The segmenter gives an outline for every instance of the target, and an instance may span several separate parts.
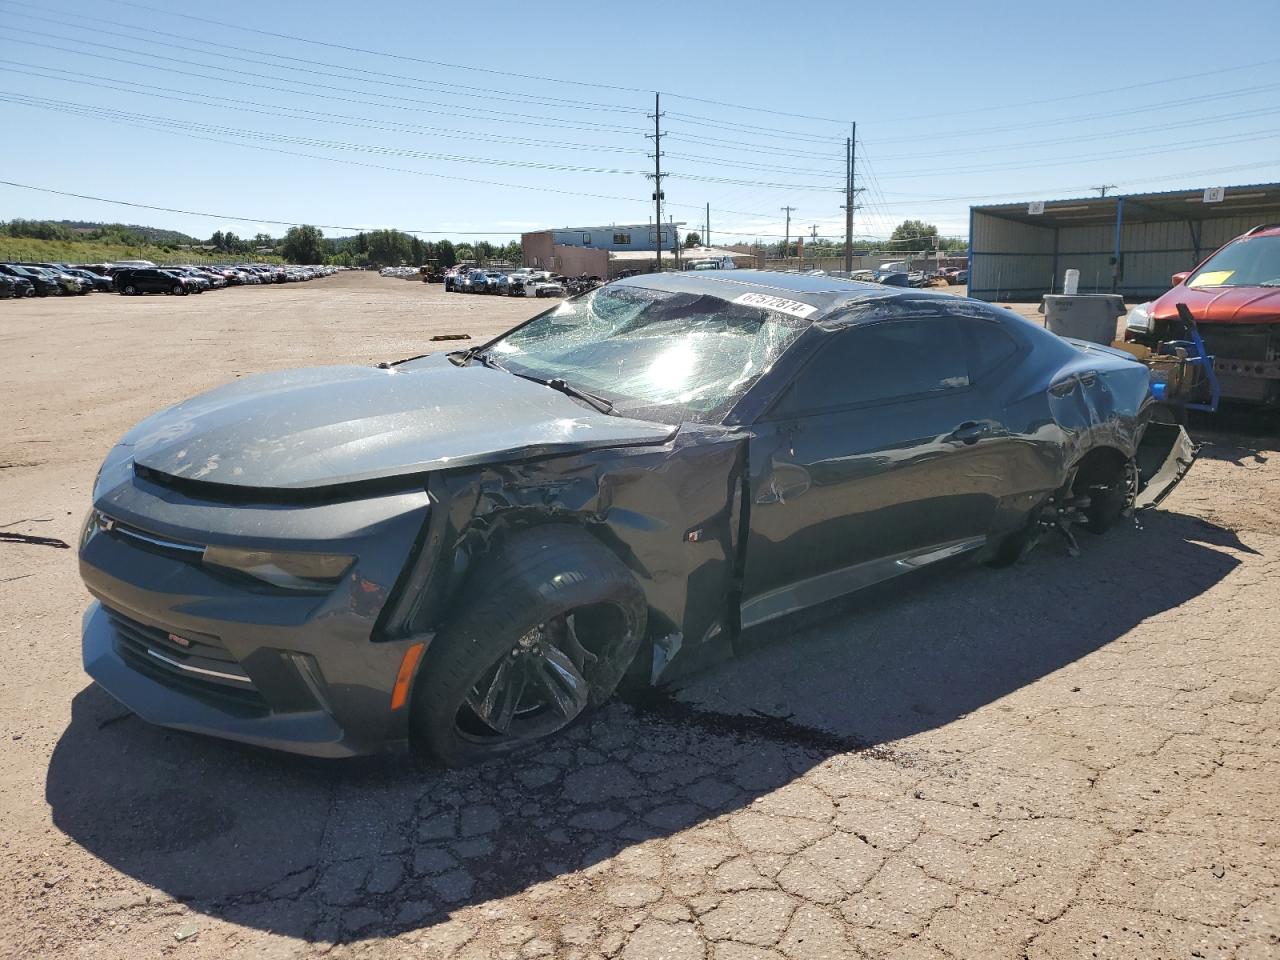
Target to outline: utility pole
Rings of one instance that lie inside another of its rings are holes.
[[[710,234],[710,224],[709,201],[706,205],[706,211],[705,228],[702,246],[707,247],[711,247]]]
[[[784,211],[786,215],[786,226],[784,244],[782,251],[784,263],[784,269],[789,253],[789,235],[791,213],[797,208],[790,206],[786,206],[780,209]]]
[[[1109,190],[1116,189],[1117,185],[1108,185],[1104,184],[1093,187],[1093,189],[1097,189],[1100,193],[1100,197],[1106,197]]]
[[[663,115],[660,110],[660,94],[655,92],[655,112],[652,116],[655,125],[652,137],[654,141],[654,152],[652,156],[655,165],[653,174],[645,175],[654,179],[654,189],[653,198],[655,203],[656,257],[656,269],[659,274],[662,270],[662,202],[663,198],[662,181],[663,175],[661,171],[660,160],[662,153],[660,144],[662,136],[660,125],[660,120]]]
[[[845,202],[844,207],[846,215],[845,219],[844,270],[849,274],[852,270],[852,237],[853,215],[853,176],[852,172],[853,158],[853,140],[851,136],[846,141],[846,175]]]

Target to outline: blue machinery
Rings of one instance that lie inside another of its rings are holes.
[[[1189,339],[1166,341],[1160,345],[1160,352],[1151,358],[1153,374],[1152,392],[1157,401],[1191,410],[1217,412],[1220,399],[1220,389],[1214,366],[1214,357],[1209,355],[1194,319],[1186,304],[1178,303],[1176,307]],[[1208,385],[1208,401],[1204,402],[1202,385]],[[1157,371],[1165,369],[1165,379],[1157,379]],[[1162,358],[1171,358],[1162,362]]]

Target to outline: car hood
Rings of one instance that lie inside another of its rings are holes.
[[[1249,324],[1256,323],[1280,323],[1280,288],[1251,286],[1194,288],[1180,285],[1161,296],[1153,305],[1151,313],[1155,319],[1164,320],[1177,318],[1177,303],[1186,303],[1197,323]]]
[[[480,463],[565,453],[600,447],[663,444],[676,434],[675,426],[603,414],[549,387],[474,363],[460,368],[439,355],[409,365],[378,368],[339,366],[286,371],[247,378],[179,404],[138,424],[119,445],[141,468],[184,480],[265,489],[323,488]]]

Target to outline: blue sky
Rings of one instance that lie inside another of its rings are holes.
[[[699,226],[710,202],[713,242],[782,236],[784,206],[793,206],[792,233],[843,236],[843,158],[849,121],[858,121],[860,202],[855,233],[881,237],[908,216],[936,223],[944,234],[964,235],[970,203],[1086,195],[1094,184],[1116,184],[1120,193],[1280,180],[1280,53],[1265,2],[1023,3],[700,3],[645,7],[604,2],[531,4],[493,0],[475,9],[422,2],[367,3],[225,0],[215,5],[164,0],[0,0],[0,180],[193,212],[137,209],[0,185],[0,217],[115,220],[176,228],[205,238],[215,230],[284,232],[269,220],[325,224],[327,236],[381,226],[503,239],[532,228],[649,221],[653,89],[663,90],[666,213]]]

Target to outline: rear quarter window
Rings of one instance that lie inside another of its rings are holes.
[[[997,320],[965,320],[965,326],[970,345],[971,354],[969,367],[971,379],[975,382],[983,380],[995,372],[1008,360],[1018,352],[1019,344],[1003,327]]]

